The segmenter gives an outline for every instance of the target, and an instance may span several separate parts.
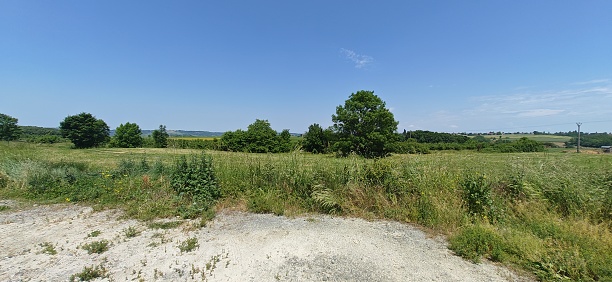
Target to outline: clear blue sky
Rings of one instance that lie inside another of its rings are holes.
[[[125,122],[138,123],[142,129],[155,129],[162,123],[169,129],[220,131],[244,129],[256,119],[267,119],[275,130],[287,129],[301,134],[313,123],[329,126],[336,107],[358,90],[372,90],[385,101],[399,122],[399,131],[420,129],[444,132],[529,131],[568,131],[576,129],[576,122],[583,122],[582,131],[612,132],[612,1],[338,1],[332,0],[278,1],[62,1],[0,0],[0,112],[18,118],[20,125],[55,127],[68,115],[88,112],[105,121],[113,129]]]

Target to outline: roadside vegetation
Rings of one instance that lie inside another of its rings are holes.
[[[397,132],[397,123],[383,101],[371,91],[359,91],[338,107],[332,118],[334,125],[326,129],[314,123],[301,138],[293,137],[287,129],[278,134],[266,120],[257,120],[245,130],[228,131],[220,138],[170,138],[163,124],[149,137],[142,138],[139,126],[129,122],[118,127],[112,137],[105,122],[87,113],[67,117],[56,131],[44,133],[57,142],[15,142],[22,132],[44,132],[39,127],[19,128],[16,119],[6,115],[0,116],[1,133],[0,152],[0,197],[38,203],[83,203],[99,209],[120,208],[129,217],[147,221],[178,216],[186,219],[200,218],[202,227],[219,209],[230,208],[280,215],[319,213],[374,219],[384,219],[417,224],[449,238],[450,248],[459,255],[475,262],[487,259],[530,272],[542,281],[573,280],[612,281],[612,154],[577,154],[559,150],[547,150],[563,142],[571,143],[573,137],[557,135],[540,141],[522,136],[513,139],[478,135],[438,133],[426,131]],[[90,247],[96,254],[105,251],[108,245],[101,241]],[[197,248],[197,240],[179,246],[184,253]],[[171,221],[152,228],[172,228],[182,222]],[[104,271],[96,267],[83,272],[103,275]],[[138,230],[124,230],[126,237],[138,236]]]
[[[144,220],[176,216],[187,218],[210,217],[220,208],[240,208],[254,212],[293,215],[316,212],[373,219],[386,219],[418,224],[449,237],[451,249],[474,262],[488,259],[529,271],[542,280],[604,280],[612,278],[612,156],[555,152],[513,153],[504,154],[469,151],[450,151],[427,154],[406,155],[396,154],[384,159],[369,159],[353,155],[346,158],[310,153],[259,154],[181,149],[137,149],[107,148],[72,150],[68,144],[38,145],[20,142],[0,143],[0,197],[46,203],[76,202],[91,205],[99,209],[118,208],[125,210],[127,216]],[[200,183],[191,187],[186,183]]]

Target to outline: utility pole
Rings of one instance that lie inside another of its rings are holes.
[[[577,124],[578,128],[578,132],[577,147],[577,153],[580,153],[580,127],[582,123],[580,122],[575,123]]]

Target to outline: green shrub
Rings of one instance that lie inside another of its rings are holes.
[[[193,212],[208,210],[221,196],[221,190],[217,183],[216,177],[214,171],[212,158],[204,153],[198,156],[192,155],[189,162],[185,156],[181,156],[177,161],[172,171],[170,179],[170,184],[179,197],[189,202],[190,204],[182,207],[184,213],[187,217],[198,216]]]
[[[180,249],[181,253],[186,252],[190,252],[199,247],[198,239],[194,237],[190,238],[189,238],[179,244],[178,247]]]
[[[99,254],[100,254],[108,250],[109,246],[109,242],[106,240],[101,240],[99,241],[95,241],[81,246],[81,248],[85,250],[90,254],[94,253]]]
[[[466,204],[469,213],[474,216],[479,216],[487,219],[491,221],[497,218],[496,210],[494,206],[492,191],[490,185],[486,180],[486,176],[482,174],[469,174],[462,179],[461,185],[463,194],[463,198]]]
[[[97,278],[105,278],[108,276],[106,268],[102,265],[97,265],[99,266],[84,267],[83,271],[79,273],[71,275],[70,280],[71,282],[78,281],[89,281],[93,280]]]

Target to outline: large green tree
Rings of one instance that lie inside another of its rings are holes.
[[[66,117],[60,124],[60,130],[64,138],[69,138],[76,148],[89,148],[98,146],[108,142],[110,134],[110,130],[108,126],[104,121],[93,116],[91,113],[83,113]]]
[[[398,123],[394,118],[393,114],[387,109],[384,101],[375,95],[373,91],[366,91],[362,90],[351,94],[344,106],[341,105],[336,108],[336,114],[332,115],[333,127],[338,139],[333,148],[344,155],[355,153],[370,158],[383,157],[389,154],[392,150],[391,146],[396,140],[396,132]]]
[[[315,123],[308,127],[308,131],[304,134],[302,144],[303,149],[308,152],[319,153],[323,153],[327,147],[329,141],[322,127],[319,124]]]
[[[116,128],[115,133],[111,141],[111,145],[114,147],[125,148],[134,148],[141,147],[143,142],[142,132],[139,126],[135,123],[128,122],[125,124],[121,124]]]
[[[248,126],[247,131],[240,130],[225,132],[221,138],[222,148],[227,151],[259,153],[272,153],[287,152],[291,150],[291,133],[286,129],[279,134],[271,128],[270,123],[266,120],[262,120],[256,119],[256,121]]]
[[[247,151],[255,153],[263,153],[274,152],[277,145],[277,132],[271,128],[270,123],[266,120],[262,120],[256,119],[256,121],[250,125],[249,125],[246,133],[247,145]]]
[[[0,114],[0,140],[9,142],[17,139],[20,137],[21,131],[20,127],[17,125],[18,119],[5,114]]]
[[[161,125],[160,124],[159,129],[153,131],[152,133],[152,137],[154,141],[154,146],[157,148],[163,148],[167,147],[168,143],[168,139],[169,135],[166,130],[166,126],[165,125]]]

